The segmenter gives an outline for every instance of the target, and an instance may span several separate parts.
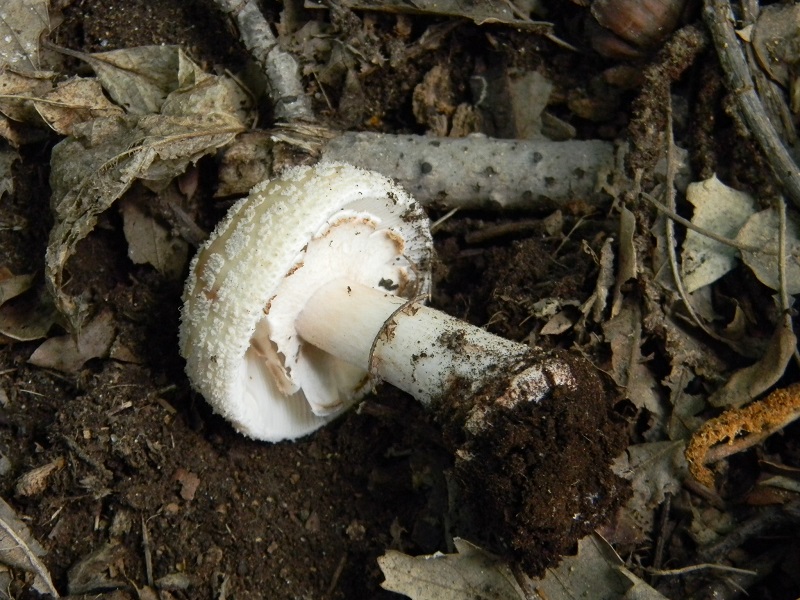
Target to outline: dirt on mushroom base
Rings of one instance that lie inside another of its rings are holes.
[[[482,515],[481,526],[474,534],[485,546],[519,564],[529,574],[538,576],[574,550],[579,539],[611,520],[615,512],[630,496],[630,483],[611,472],[610,464],[627,446],[627,428],[614,410],[614,402],[620,398],[610,385],[604,384],[593,365],[583,358],[563,352],[548,353],[533,352],[501,378],[495,379],[472,397],[455,385],[450,397],[436,403],[432,410],[443,425],[446,441],[455,450],[454,476],[472,510]],[[526,382],[518,383],[516,377],[525,377],[526,368],[543,374],[552,389],[544,398],[515,400],[516,393],[527,388]],[[576,379],[580,385],[556,384],[553,369]]]

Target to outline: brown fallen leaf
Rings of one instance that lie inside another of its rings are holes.
[[[401,0],[346,0],[341,4],[348,8],[356,10],[369,10],[392,13],[407,14],[417,14],[458,17],[472,20],[478,25],[495,23],[509,25],[519,29],[528,30],[534,30],[550,37],[553,27],[552,23],[532,20],[513,4],[499,0],[486,0],[482,2],[470,3],[453,0],[416,0],[412,3],[408,3]],[[306,3],[307,7],[316,7],[314,3]]]
[[[760,65],[770,77],[788,89],[796,75],[794,67],[798,59],[798,45],[800,34],[798,27],[800,20],[800,5],[792,3],[763,6],[753,30],[752,45]]]
[[[46,337],[54,324],[58,323],[60,317],[53,304],[52,299],[46,292],[43,286],[39,285],[35,290],[31,290],[0,306],[0,343],[11,343],[21,341],[30,341]]]
[[[19,72],[8,69],[0,72],[0,113],[17,122],[31,124],[41,124],[41,120],[35,109],[32,100],[39,98],[48,93],[53,87],[52,80],[56,74],[49,72]]]
[[[42,293],[42,289],[31,290],[34,280],[33,274],[14,275],[7,267],[0,267],[0,343],[10,343],[16,341],[28,341],[44,337],[55,322],[56,314],[48,297]]]
[[[128,257],[136,264],[150,264],[169,279],[176,280],[181,277],[188,260],[188,243],[183,239],[172,235],[170,230],[145,211],[139,198],[127,197],[121,201],[120,208],[123,218],[123,229],[128,245]]]
[[[35,70],[39,68],[40,36],[50,29],[50,21],[48,9],[49,1],[45,0],[9,1],[4,0],[0,17],[0,68],[7,67],[23,70]]]
[[[499,558],[464,540],[456,538],[454,541],[458,554],[441,554],[413,557],[394,550],[389,550],[377,560],[386,579],[381,585],[385,589],[407,595],[414,600],[466,600],[472,598],[491,600],[523,600],[527,597],[517,583],[509,566]]]
[[[41,117],[53,130],[62,135],[67,135],[71,134],[75,125],[95,118],[118,115],[122,115],[124,111],[106,98],[100,85],[97,80],[93,79],[75,77],[57,85],[55,89],[42,96],[40,100],[34,100],[33,104]]]
[[[715,392],[709,399],[710,405],[719,407],[741,406],[754,399],[775,384],[782,376],[797,347],[797,339],[794,333],[791,316],[787,313],[775,329],[764,354],[758,361],[751,365],[733,373],[725,385]]]
[[[76,125],[73,136],[56,145],[52,153],[51,185],[53,190],[52,203],[57,221],[51,232],[46,257],[46,279],[57,306],[74,330],[79,329],[85,316],[83,302],[63,292],[64,271],[68,260],[74,253],[79,242],[93,230],[99,214],[105,211],[138,179],[167,184],[172,178],[183,173],[188,165],[231,141],[235,135],[244,129],[244,125],[230,114],[213,114],[178,117],[154,115],[142,117],[104,118]]]
[[[34,276],[31,274],[15,275],[6,267],[0,267],[0,305],[30,289]]]
[[[628,537],[633,537],[636,543],[641,543],[652,535],[656,508],[663,503],[667,494],[675,494],[680,490],[682,482],[686,476],[687,468],[683,453],[685,446],[684,441],[662,441],[630,445],[624,453],[615,459],[612,469],[614,473],[630,481],[633,493],[626,503],[621,515],[625,521],[624,528]]]
[[[33,589],[42,594],[48,594],[57,599],[59,595],[52,582],[48,569],[40,560],[46,553],[42,547],[32,535],[24,523],[4,500],[0,499],[0,563],[34,574]]]
[[[52,474],[64,467],[65,463],[64,458],[60,457],[57,459],[28,471],[18,478],[15,487],[15,496],[29,497],[37,495],[46,489],[48,481]]]
[[[0,200],[7,194],[12,195],[15,189],[13,171],[14,164],[20,160],[19,154],[16,150],[5,148],[7,149],[0,149]],[[0,220],[0,230],[13,228],[10,223],[4,222],[6,219]]]
[[[163,104],[170,93],[184,86],[190,86],[210,75],[206,74],[177,46],[155,46],[129,48],[92,54],[70,52],[87,62],[94,70],[103,86],[117,103],[125,108],[128,113],[142,115],[160,112]]]
[[[202,115],[221,113],[233,115],[241,122],[250,121],[251,98],[241,85],[229,77],[212,75],[205,72],[177,46],[142,46],[92,54],[88,54],[61,48],[62,52],[86,61],[94,70],[100,83],[116,103],[124,108],[128,114],[141,116],[158,113],[165,115],[182,116],[189,114]]]
[[[125,564],[130,558],[126,547],[119,543],[113,541],[105,543],[98,548],[83,557],[69,569],[67,576],[67,584],[70,595],[89,594],[94,594],[113,589],[124,588],[129,585],[129,581],[124,577],[125,570]]]
[[[77,372],[89,359],[107,357],[110,348],[116,334],[114,316],[110,309],[105,309],[77,333],[77,340],[72,335],[67,335],[51,338],[42,343],[34,352],[29,359],[30,363],[36,366],[58,370],[63,372],[72,373]]]
[[[666,407],[660,394],[658,381],[641,352],[641,346],[644,342],[642,332],[642,320],[641,309],[638,303],[632,300],[624,299],[617,314],[603,324],[603,332],[612,352],[612,375],[616,383],[624,390],[625,396],[639,409],[643,408],[650,412],[653,423],[645,435],[650,442],[659,439],[664,430],[667,417]]]

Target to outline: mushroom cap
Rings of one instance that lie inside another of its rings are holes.
[[[288,169],[281,177],[255,185],[249,196],[236,203],[194,257],[184,292],[179,341],[189,380],[214,409],[242,433],[256,439],[274,441],[299,437],[314,431],[343,412],[374,386],[373,378],[364,369],[350,365],[304,342],[294,330],[294,321],[310,296],[325,284],[339,277],[409,298],[429,294],[432,245],[427,219],[421,207],[402,189],[382,175],[341,163],[322,163],[315,166]]]

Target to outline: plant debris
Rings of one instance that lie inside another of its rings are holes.
[[[795,295],[800,292],[800,180],[796,152],[799,107],[797,5],[704,0],[661,21],[632,19],[616,39],[606,2],[482,2],[284,2],[278,7],[253,0],[80,0],[5,0],[0,12],[0,481],[3,485],[0,597],[89,594],[112,598],[388,598],[394,592],[413,598],[715,598],[800,596],[795,530],[800,522],[799,373]],[[531,408],[526,419],[498,419],[506,434],[490,441],[445,431],[398,390],[380,386],[353,410],[306,439],[266,445],[239,436],[190,388],[176,344],[182,289],[190,256],[236,199],[264,178],[323,159],[346,161],[381,172],[409,190],[435,223],[432,306],[550,356],[582,356],[588,378],[609,392]],[[621,493],[595,498],[584,485],[586,469]],[[506,536],[502,524],[520,513],[529,527]],[[492,465],[474,461],[474,449],[491,452]],[[590,446],[576,423],[603,439]]]

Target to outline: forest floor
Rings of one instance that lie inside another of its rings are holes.
[[[713,176],[755,197],[754,206],[767,208],[779,189],[763,156],[733,107],[711,39],[697,11],[683,17],[680,42],[625,60],[603,57],[590,47],[589,9],[563,0],[546,3],[548,25],[522,28],[500,23],[478,24],[452,14],[416,14],[343,8],[262,5],[267,21],[280,24],[281,42],[302,61],[303,82],[321,124],[340,130],[444,136],[482,133],[505,138],[549,136],[630,144],[633,151],[595,194],[497,211],[492,205],[449,213],[447,201],[427,204],[431,220],[437,220],[433,306],[512,340],[582,353],[594,363],[618,396],[607,416],[630,462],[614,471],[632,481],[633,495],[620,489],[616,514],[599,529],[629,570],[667,598],[737,597],[743,587],[758,598],[795,598],[800,591],[796,568],[800,446],[788,413],[737,429],[728,437],[755,431],[760,440],[716,464],[711,485],[700,485],[688,471],[682,454],[694,431],[727,406],[708,401],[736,373],[770,351],[771,375],[747,379],[752,398],[798,379],[790,360],[795,340],[769,287],[740,262],[692,296],[713,335],[697,327],[670,280],[664,218],[638,191],[663,197],[671,182],[662,165],[670,126],[683,153],[679,171],[698,183]],[[164,205],[177,204],[202,237],[246,189],[220,192],[222,153],[209,152],[159,192],[134,185],[84,233],[61,265],[59,284],[89,317],[94,338],[76,346],[48,297],[45,281],[55,270],[44,258],[55,222],[50,150],[65,137],[59,130],[23,130],[18,114],[3,129],[9,168],[0,174],[1,331],[8,343],[0,346],[0,493],[42,547],[41,558],[59,594],[102,598],[392,598],[377,559],[391,550],[413,556],[455,552],[454,537],[492,544],[486,517],[462,512],[452,478],[453,461],[437,423],[411,398],[386,384],[333,424],[297,441],[272,444],[245,439],[211,410],[189,384],[177,343],[184,278],[198,239],[187,236]],[[250,82],[248,56],[233,25],[210,0],[62,0],[51,7],[49,43],[88,54],[155,45],[177,45],[205,72]],[[138,260],[134,251],[155,238],[134,241],[132,218],[143,213],[144,224],[166,232],[155,241],[177,247],[173,263]],[[35,597],[32,567],[13,563],[3,585],[11,597]],[[54,81],[94,74],[84,61],[50,48]],[[536,447],[556,466],[579,434],[567,432]],[[248,128],[270,129],[272,116],[267,101],[255,91]],[[537,111],[529,95],[531,73],[545,82],[549,95]],[[586,469],[609,469],[607,456],[586,456]],[[681,213],[690,216],[684,182],[678,184]],[[533,598],[534,583],[520,572],[517,583]],[[590,597],[620,599],[600,583]],[[717,566],[685,573],[668,571],[701,563]],[[727,438],[717,430],[707,446]],[[678,225],[678,244],[689,237]]]

